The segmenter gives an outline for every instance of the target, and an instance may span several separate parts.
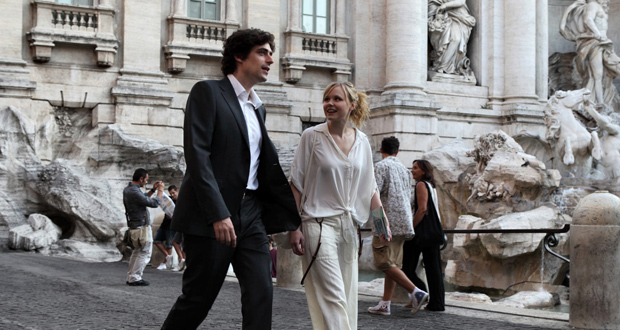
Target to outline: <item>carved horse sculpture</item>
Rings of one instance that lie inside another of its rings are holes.
[[[589,152],[595,160],[600,160],[601,156],[601,148],[599,139],[597,134],[594,130],[591,134],[580,121],[576,120],[573,110],[577,110],[583,108],[584,102],[589,101],[590,91],[584,88],[584,89],[568,91],[558,91],[550,98],[545,109],[545,120],[547,127],[546,139],[550,143],[556,142],[560,156],[563,150],[563,155],[562,160],[565,165],[571,165],[575,163],[575,155],[585,155]]]

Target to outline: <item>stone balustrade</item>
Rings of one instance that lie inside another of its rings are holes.
[[[204,24],[187,24],[186,28],[188,41],[198,43],[216,44],[221,47],[223,43],[226,38],[226,27],[220,26],[211,26]]]
[[[33,61],[43,63],[48,62],[51,58],[55,42],[96,45],[97,65],[104,67],[109,67],[113,65],[119,42],[114,30],[114,18],[115,12],[113,8],[100,5],[95,7],[76,6],[41,0],[36,0],[31,3],[33,18],[33,27],[27,34],[32,51]]]
[[[284,33],[285,37],[285,54],[282,59],[282,63],[285,75],[285,80],[290,83],[295,83],[301,80],[303,72],[308,67],[326,68],[331,69],[335,81],[347,81],[351,73],[352,65],[348,59],[347,50],[349,37],[338,35],[324,35],[308,33],[296,31],[288,31]]]
[[[86,31],[95,33],[97,28],[97,14],[89,10],[77,11],[61,9],[52,9],[52,23],[56,29]]]
[[[330,40],[331,38],[322,38],[302,37],[302,48],[305,54],[309,54],[328,57],[336,58],[336,50],[337,44],[335,40]]]
[[[164,51],[166,55],[168,70],[171,73],[180,73],[184,71],[191,54],[212,57],[221,57],[223,43],[227,37],[233,33],[239,28],[239,24],[232,24],[224,22],[172,16],[168,18],[169,38],[167,43],[164,47]]]

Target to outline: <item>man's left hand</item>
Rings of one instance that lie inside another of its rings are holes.
[[[217,241],[228,246],[236,247],[236,236],[234,227],[230,218],[229,217],[215,222],[214,221],[213,226]]]

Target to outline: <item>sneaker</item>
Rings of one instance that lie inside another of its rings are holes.
[[[161,264],[155,269],[160,270],[166,270],[167,268],[166,263],[163,263]]]
[[[166,269],[172,269],[173,260],[173,256],[171,255],[167,255],[165,259],[165,263]]]
[[[132,282],[126,282],[127,285],[132,286],[148,286],[150,284],[149,282],[142,279],[141,280]]]
[[[412,307],[411,314],[416,314],[422,305],[427,302],[429,297],[428,293],[427,293],[423,291],[419,291],[419,292],[410,295],[411,299]]]
[[[186,265],[185,259],[181,259],[178,264],[179,271],[181,271],[185,269]]]
[[[385,315],[390,315],[390,305],[384,302],[379,302],[379,304],[377,306],[368,308],[368,312],[372,314]]]

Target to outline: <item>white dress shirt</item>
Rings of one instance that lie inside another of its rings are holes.
[[[258,189],[257,169],[258,171],[260,153],[262,141],[262,135],[259,121],[257,116],[259,115],[255,109],[258,109],[263,103],[252,88],[249,95],[239,81],[231,74],[227,75],[233,87],[237,96],[240,106],[243,111],[247,127],[250,146],[250,151],[251,159],[249,175],[246,189],[254,190]]]

